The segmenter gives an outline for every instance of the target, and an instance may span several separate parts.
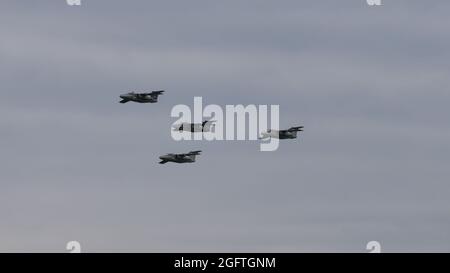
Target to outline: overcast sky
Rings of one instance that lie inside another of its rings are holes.
[[[83,251],[207,252],[212,251],[304,252],[309,251],[364,252],[367,241],[378,240],[385,252],[408,251],[450,251],[450,124],[450,38],[448,34],[450,2],[445,0],[384,0],[383,7],[369,7],[364,0],[282,0],[176,0],[166,1],[82,0],[82,7],[70,7],[62,0],[2,0],[0,6],[0,251],[64,252],[66,243],[72,239],[81,242]],[[193,105],[193,96],[203,96],[204,104],[280,104],[281,126],[305,125],[305,131],[299,139],[283,141],[277,152],[259,152],[259,142],[176,142],[170,137],[171,109],[177,104]],[[157,104],[119,104],[119,94],[130,91],[167,90]],[[204,150],[195,164],[157,164],[159,155],[170,152],[186,152],[195,149]]]

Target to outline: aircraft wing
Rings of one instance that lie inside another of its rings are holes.
[[[202,152],[200,151],[192,151],[188,153],[178,154],[176,155],[179,157],[183,157],[193,155],[198,155]]]
[[[123,104],[124,103],[126,103],[130,101],[131,100],[125,99],[123,99],[119,102]]]
[[[303,131],[304,126],[299,126],[297,127],[292,127],[287,130],[288,131],[292,131],[290,132],[295,131]]]

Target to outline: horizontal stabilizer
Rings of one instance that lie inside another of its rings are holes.
[[[156,96],[154,95],[158,96],[156,95],[162,95],[162,93],[166,92],[164,90],[160,90],[158,91],[153,91],[148,95]]]

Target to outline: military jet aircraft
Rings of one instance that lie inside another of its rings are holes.
[[[150,93],[136,93],[132,92],[125,94],[120,95],[121,100],[120,103],[126,103],[130,101],[141,103],[156,103],[158,100],[158,96],[162,94],[165,90],[161,90],[159,91],[154,91]]]
[[[195,162],[196,156],[199,155],[200,155],[201,151],[191,151],[191,152],[183,154],[172,154],[170,153],[166,155],[161,156],[158,158],[162,160],[158,163],[160,164],[164,164],[168,162],[183,163],[191,163]]]
[[[286,130],[274,130],[270,129],[265,132],[262,132],[262,136],[260,139],[272,138],[285,139],[293,139],[297,138],[297,133],[303,131],[304,126],[300,126],[296,127],[292,127]]]
[[[176,131],[186,131],[194,133],[197,132],[209,132],[212,130],[210,129],[214,127],[214,120],[206,120],[201,123],[187,123],[187,122],[179,124],[174,124],[173,126],[173,130]]]

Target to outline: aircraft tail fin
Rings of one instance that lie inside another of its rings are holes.
[[[206,132],[212,130],[210,129],[215,127],[214,121],[215,123],[216,121],[214,120],[206,120],[202,122],[203,131],[205,131]]]

